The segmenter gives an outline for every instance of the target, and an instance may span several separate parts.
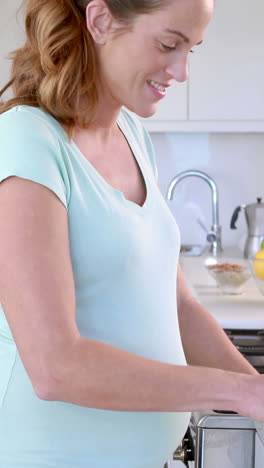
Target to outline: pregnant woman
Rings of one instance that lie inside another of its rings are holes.
[[[155,159],[150,138],[135,114],[145,118],[154,114],[160,101],[174,80],[181,82],[188,78],[188,55],[202,40],[213,10],[213,0],[27,0],[25,4],[26,43],[14,53],[10,80],[1,94],[12,84],[13,97],[0,105],[0,246],[0,466],[5,468],[161,468],[184,436],[192,410],[221,409],[232,410],[264,420],[264,381],[234,347],[211,315],[193,298],[184,281],[178,262],[180,238],[176,223],[158,189]]]

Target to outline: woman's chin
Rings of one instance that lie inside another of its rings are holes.
[[[136,114],[140,117],[145,119],[153,116],[157,111],[157,105],[153,105],[145,108],[134,106],[132,107],[134,108],[128,108],[128,109]]]

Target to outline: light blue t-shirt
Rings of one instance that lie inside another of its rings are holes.
[[[176,279],[180,241],[178,228],[157,186],[154,153],[150,138],[138,120],[123,109],[117,121],[140,167],[147,189],[146,200],[142,207],[126,199],[123,193],[109,185],[67,136],[62,126],[52,117],[41,109],[25,106],[18,106],[0,116],[0,181],[14,175],[35,181],[51,189],[66,207],[68,215],[71,257],[76,291],[76,318],[80,333],[84,337],[103,342],[142,356],[166,363],[186,365],[179,329],[176,302]],[[188,426],[190,413],[154,412],[123,412],[95,409],[61,402],[40,400],[34,392],[5,318],[4,311],[0,307],[0,468],[162,468],[181,440]],[[175,387],[175,401],[178,395]]]

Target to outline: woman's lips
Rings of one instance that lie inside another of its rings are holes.
[[[157,98],[161,99],[165,97],[166,93],[166,87],[168,87],[168,85],[164,85],[155,81],[151,80],[148,80],[147,83],[148,86],[152,92]]]

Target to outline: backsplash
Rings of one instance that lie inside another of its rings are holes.
[[[222,227],[222,244],[229,247],[236,246],[243,248],[246,234],[246,224],[243,211],[239,216],[236,230],[230,230],[230,222],[233,211],[238,205],[254,203],[257,197],[264,197],[264,134],[240,133],[231,134],[211,133],[153,133],[151,135],[155,150],[159,174],[159,180],[162,193],[166,198],[168,186],[172,178],[181,171],[192,169],[200,170],[211,176],[216,182],[219,193],[219,220]],[[167,202],[179,226],[183,243],[194,243],[205,244],[206,234],[197,222],[198,217],[209,228],[212,223],[212,200],[211,189],[205,181],[195,177],[189,177],[179,182],[175,188],[173,200]]]

